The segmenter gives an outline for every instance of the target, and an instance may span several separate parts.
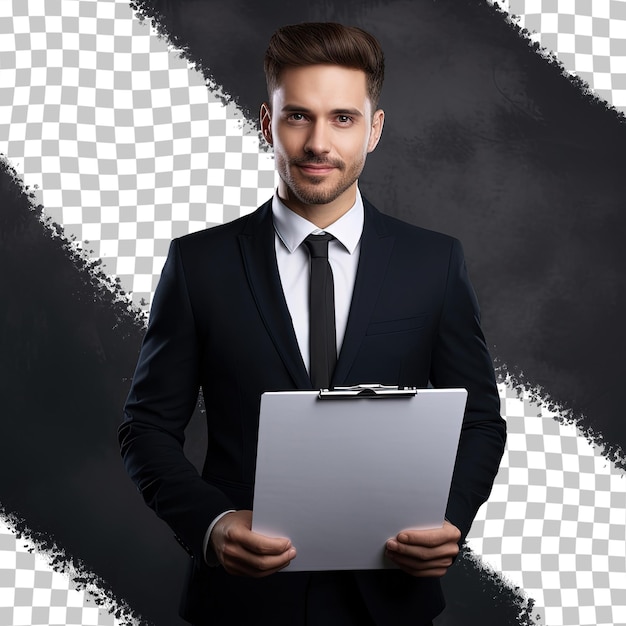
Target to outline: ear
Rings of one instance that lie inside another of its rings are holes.
[[[384,124],[384,111],[381,109],[379,109],[374,112],[372,119],[372,123],[370,136],[368,142],[368,147],[367,149],[368,153],[372,152],[376,147],[381,137]]]
[[[264,102],[261,106],[260,111],[260,121],[261,131],[264,138],[271,147],[273,143],[271,127],[271,113],[270,108],[268,103]]]

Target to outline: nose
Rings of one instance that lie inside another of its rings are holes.
[[[310,154],[317,155],[329,153],[331,148],[330,135],[330,130],[325,120],[321,119],[312,124],[304,146],[304,151]]]

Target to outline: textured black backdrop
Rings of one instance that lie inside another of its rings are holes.
[[[458,236],[464,243],[473,280],[484,311],[484,327],[495,357],[515,375],[544,388],[554,400],[583,417],[582,424],[603,434],[608,442],[626,448],[626,424],[618,418],[621,399],[617,383],[626,372],[620,356],[626,346],[626,332],[619,320],[624,296],[616,290],[626,259],[626,248],[617,244],[626,223],[624,210],[626,158],[623,148],[626,135],[625,120],[563,76],[560,69],[535,53],[496,10],[483,1],[443,0],[292,3],[277,0],[255,4],[236,0],[227,2],[148,0],[140,4],[144,12],[156,15],[161,26],[255,119],[264,93],[262,58],[269,36],[282,23],[318,20],[335,20],[358,25],[374,32],[386,50],[387,74],[381,105],[387,114],[382,144],[370,158],[361,185],[368,197],[386,212],[411,222]]]
[[[616,239],[624,232],[624,123],[616,114],[584,94],[537,54],[484,2],[430,0],[373,2],[264,3],[157,0],[140,5],[144,13],[157,15],[160,23],[254,118],[263,95],[261,60],[268,36],[279,24],[326,18],[359,25],[377,34],[386,51],[388,72],[382,105],[388,114],[383,141],[369,161],[361,189],[381,209],[406,220],[459,236],[464,242],[470,270],[482,307],[485,331],[501,370],[539,386],[613,446],[626,447],[620,393],[626,335],[618,312],[624,309],[624,294],[619,288],[625,252]],[[2,400],[2,435],[0,439],[0,500],[6,509],[24,517],[31,528],[51,536],[105,580],[116,594],[157,625],[176,625],[177,596],[183,583],[185,556],[168,531],[143,505],[123,471],[115,444],[115,431],[142,335],[139,322],[92,278],[96,270],[78,259],[38,221],[26,195],[7,170],[0,175],[0,396]],[[518,615],[520,600],[499,581],[474,571],[470,560],[462,559],[445,580],[450,607],[438,622],[442,626],[529,624],[527,614]],[[192,455],[202,448],[197,421],[192,432]]]

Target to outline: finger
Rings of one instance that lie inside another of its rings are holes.
[[[222,564],[228,573],[246,576],[259,577],[264,577],[281,570],[288,566],[291,561],[296,555],[296,551],[292,548],[285,553],[278,556],[261,556],[241,550],[240,546],[227,546],[224,551]]]
[[[243,520],[233,517],[233,521],[224,528],[224,536],[225,542],[230,542],[238,544],[242,546],[248,551],[262,555],[278,555],[283,553],[292,547],[290,539],[282,537],[270,537],[251,531],[249,520]],[[247,513],[247,511],[236,512],[238,513]]]
[[[296,550],[292,548],[286,552],[279,555],[266,556],[262,556],[252,553],[243,554],[243,558],[249,567],[259,572],[273,571],[285,567],[296,555]]]
[[[449,558],[430,561],[421,561],[412,559],[404,555],[400,555],[391,553],[387,553],[387,557],[396,564],[399,568],[413,576],[420,577],[442,577],[453,563],[453,559]]]
[[[388,552],[395,554],[405,555],[411,558],[426,561],[442,558],[455,558],[459,552],[459,548],[458,544],[453,542],[434,547],[430,547],[397,542],[396,540],[390,539],[386,545]]]
[[[291,541],[287,538],[281,537],[277,538],[269,537],[244,529],[239,528],[231,539],[237,542],[249,552],[262,556],[280,555],[288,551],[292,546]]]
[[[248,549],[247,544],[237,541],[226,541],[222,548],[223,554],[227,557],[248,563],[255,567],[262,568],[264,563],[270,563],[270,567],[274,566],[279,566],[282,561],[288,561],[295,557],[295,549],[289,544],[288,549],[275,552],[267,552]]]
[[[445,522],[442,528],[422,530],[409,529],[399,532],[396,538],[398,542],[431,547],[435,547],[446,543],[453,542],[457,543],[461,539],[461,534],[460,530],[448,522]]]
[[[407,555],[398,554],[387,552],[385,555],[395,563],[415,570],[424,570],[443,568],[447,568],[451,566],[454,561],[454,559],[450,557],[443,557],[426,561],[418,559],[415,559]]]

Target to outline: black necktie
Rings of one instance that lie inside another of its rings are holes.
[[[309,250],[311,259],[309,313],[310,325],[310,376],[314,388],[318,389],[329,388],[333,372],[337,361],[333,275],[328,259],[328,243],[334,236],[327,234],[321,235],[309,235],[304,241]]]

